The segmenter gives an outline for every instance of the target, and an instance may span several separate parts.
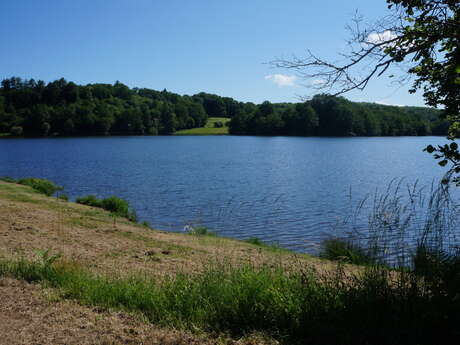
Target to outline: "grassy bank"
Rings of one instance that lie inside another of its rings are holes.
[[[39,193],[31,187],[0,181],[0,206],[3,212],[0,218],[0,229],[3,241],[0,241],[0,257],[9,257],[18,256],[30,259],[34,257],[36,249],[50,249],[54,252],[60,252],[66,260],[76,260],[83,265],[88,265],[93,270],[105,273],[126,274],[127,272],[140,271],[161,276],[179,271],[200,272],[210,262],[220,261],[224,258],[235,264],[253,264],[258,265],[280,263],[287,266],[298,260],[302,262],[311,261],[322,266],[329,265],[311,257],[281,250],[274,250],[269,246],[264,246],[216,236],[207,236],[200,234],[177,233],[154,230],[142,224],[133,223],[126,218],[100,208],[70,202],[54,197],[49,197]]]
[[[229,133],[229,129],[227,123],[231,118],[214,117],[210,117],[207,122],[205,126],[200,128],[186,129],[175,132],[175,135],[225,135]],[[215,127],[215,123],[220,123],[224,126],[220,127]]]
[[[331,265],[310,257],[259,245],[211,235],[201,229],[190,233],[174,233],[154,230],[142,224],[133,223],[126,218],[100,208],[69,202],[56,197],[49,197],[26,185],[0,181],[0,260],[2,264],[20,261],[34,263],[38,252],[60,253],[59,260],[53,264],[62,265],[67,262],[83,271],[85,276],[104,278],[111,277],[117,281],[146,278],[150,281],[161,280],[178,275],[196,275],[207,271],[210,263],[224,263],[236,268],[248,265],[256,267],[280,265],[289,270],[299,263],[310,263],[322,269]],[[141,316],[135,327],[125,321],[133,319],[130,315],[118,316],[120,312],[127,311],[144,314],[135,308],[118,307],[113,310],[71,305],[76,297],[59,293],[65,288],[50,284],[47,279],[26,279],[40,284],[41,288],[20,284],[25,277],[4,269],[0,279],[0,318],[21,320],[42,318],[52,307],[54,315],[59,318],[55,325],[47,325],[47,335],[39,329],[29,330],[24,322],[24,329],[16,328],[17,323],[0,323],[0,332],[7,332],[14,338],[21,333],[30,339],[47,338],[42,343],[58,343],[72,329],[78,326],[87,327],[88,322],[93,322],[92,331],[87,334],[88,339],[96,339],[94,335],[112,340],[106,344],[125,344],[121,339],[127,338],[139,342],[136,331],[152,341],[141,340],[146,344],[235,344],[236,339],[241,344],[273,344],[273,339],[253,331],[242,338],[229,337],[225,332],[207,332],[194,329],[192,334],[184,329],[178,330],[167,322],[152,322]],[[73,323],[65,316],[73,309],[80,309],[84,316]],[[82,331],[74,333],[68,344],[86,344],[80,338]],[[21,291],[29,291],[20,301],[15,297],[19,293],[11,287],[21,286]],[[112,330],[113,338],[102,325],[112,324],[114,319],[118,320]],[[30,303],[42,305],[42,314],[28,307]],[[86,317],[107,321],[95,323]],[[8,277],[21,280],[10,282]],[[9,304],[15,311],[7,309]],[[94,344],[93,340],[88,340],[88,344]],[[79,303],[85,303],[77,298]]]
[[[358,274],[347,275],[339,268],[331,274],[323,274],[305,269],[288,273],[280,267],[266,266],[261,267],[221,265],[211,266],[199,274],[178,273],[161,279],[156,279],[143,275],[134,275],[122,278],[97,275],[72,263],[53,263],[53,257],[47,256],[38,261],[0,261],[0,275],[6,275],[32,282],[40,282],[46,287],[58,289],[60,297],[74,299],[83,304],[140,313],[151,322],[162,326],[213,334],[226,334],[236,339],[246,334],[257,332],[287,344],[437,344],[441,334],[444,341],[453,342],[457,339],[460,301],[446,291],[432,291],[419,276],[400,272],[395,276],[391,271],[374,268],[369,268]]]
[[[322,260],[294,253],[251,239],[245,242],[221,238],[204,228],[197,228],[186,234],[175,234],[153,230],[101,209],[69,202],[40,194],[29,185],[0,182],[0,206],[5,212],[0,217],[0,276],[41,284],[43,291],[51,291],[57,300],[74,300],[83,305],[139,315],[148,323],[171,329],[225,339],[231,342],[256,333],[261,337],[256,343],[248,339],[247,344],[279,342],[283,344],[437,344],[440,340],[452,342],[459,337],[457,326],[460,319],[460,253],[439,251],[428,242],[420,242],[416,252],[408,256],[409,265],[397,267],[375,260],[381,258],[358,244],[337,239],[326,242],[324,256],[337,262]],[[430,208],[443,209],[446,205],[434,196]],[[442,222],[427,218],[427,222],[439,232]],[[344,262],[366,265],[352,267]],[[389,225],[387,217],[382,226]],[[441,214],[434,212],[437,220]],[[405,219],[400,212],[398,219]]]

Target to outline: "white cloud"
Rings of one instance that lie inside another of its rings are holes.
[[[383,101],[375,101],[376,104],[384,105],[393,106],[403,107],[406,105],[398,104],[390,103]]]
[[[274,74],[272,75],[266,75],[263,79],[270,80],[274,83],[280,87],[289,86],[296,86],[295,82],[297,79],[297,77],[293,75]]]
[[[377,44],[388,41],[397,37],[397,35],[391,31],[390,30],[386,30],[380,33],[373,33],[369,34],[367,38],[367,42],[373,44]]]

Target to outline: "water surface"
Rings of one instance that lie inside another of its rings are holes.
[[[241,238],[258,237],[266,241],[275,241],[286,247],[302,251],[313,241],[334,231],[334,225],[350,213],[349,192],[356,201],[378,188],[382,189],[393,179],[405,178],[408,183],[418,180],[420,184],[429,185],[433,180],[441,177],[447,170],[438,166],[432,157],[421,150],[428,144],[439,144],[447,141],[441,137],[386,137],[332,138],[203,136],[160,136],[156,137],[132,137],[21,139],[0,140],[0,174],[17,178],[29,176],[47,178],[63,186],[70,197],[92,194],[102,197],[114,195],[127,199],[136,210],[140,219],[149,221],[156,228],[181,231],[185,224],[203,224],[226,236]]]

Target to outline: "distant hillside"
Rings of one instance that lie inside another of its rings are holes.
[[[289,103],[272,104],[268,101],[258,105],[240,102],[228,97],[222,97],[204,92],[191,96],[183,96],[163,90],[159,91],[143,88],[131,88],[119,82],[112,84],[96,84],[80,85],[61,79],[49,83],[13,77],[2,81],[0,91],[0,136],[8,135],[33,137],[54,136],[119,135],[142,135],[173,134],[177,131],[205,127],[209,117],[230,118],[229,129],[230,134],[270,135],[343,135],[373,136],[386,135],[446,135],[448,123],[439,119],[439,111],[428,108],[384,106],[384,105],[351,102],[345,99],[324,95],[315,96],[311,101],[297,104]],[[189,134],[199,133],[211,131],[202,129],[189,132]]]

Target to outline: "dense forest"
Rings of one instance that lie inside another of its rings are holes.
[[[273,104],[265,102],[258,106],[255,112],[248,113],[238,113],[230,122],[230,134],[259,135],[333,136],[401,136],[446,135],[449,125],[447,121],[440,118],[441,112],[435,109],[419,107],[403,107],[383,105],[371,103],[360,103],[348,101],[344,98],[325,95],[316,95],[310,101],[294,104]]]
[[[301,136],[320,135],[367,135],[371,136],[388,135],[446,135],[448,125],[446,121],[439,119],[439,111],[427,108],[382,106],[384,105],[351,102],[345,99],[324,95],[317,95],[310,101],[296,104],[290,103],[273,104],[266,102],[259,105],[240,102],[228,97],[222,97],[204,92],[191,96],[174,94],[165,90],[159,91],[143,88],[131,88],[117,81],[113,84],[96,84],[80,85],[61,79],[47,83],[38,80],[13,77],[2,81],[0,91],[0,133],[16,136],[62,136],[85,135],[145,135],[172,134],[178,130],[204,126],[209,117],[230,117],[230,134],[267,135],[297,135]]]
[[[205,124],[210,114],[223,117],[231,117],[242,104],[232,99],[204,93],[191,96],[182,96],[164,90],[158,91],[142,88],[130,88],[119,82],[112,84],[90,84],[83,86],[61,79],[46,84],[42,81],[29,80],[13,77],[2,81],[0,91],[0,133],[10,133],[14,135],[34,136],[79,135],[142,135],[171,134],[180,129],[200,127]]]

